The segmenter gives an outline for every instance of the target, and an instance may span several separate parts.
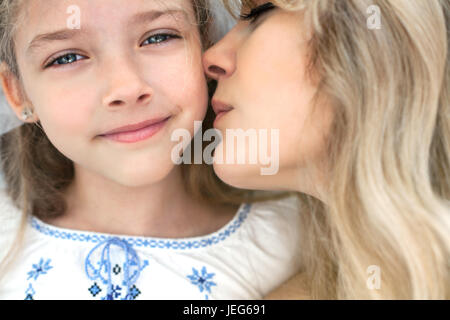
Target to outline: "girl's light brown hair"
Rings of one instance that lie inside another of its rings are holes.
[[[303,270],[307,288],[312,298],[339,299],[450,299],[450,87],[449,44],[450,2],[446,0],[273,0],[273,4],[282,9],[298,13],[299,31],[310,30],[309,51],[309,70],[319,78],[317,96],[328,98],[334,109],[334,123],[328,136],[328,156],[326,205],[305,194],[298,194],[302,201]],[[368,9],[372,4],[379,7],[381,15],[381,29],[371,29],[367,27]],[[244,4],[246,12],[256,4],[250,0],[223,0],[232,15]],[[379,289],[370,287],[371,266],[379,267],[381,274],[381,285]],[[314,112],[320,112],[321,103],[314,103]]]

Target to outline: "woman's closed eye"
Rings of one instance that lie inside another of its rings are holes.
[[[268,2],[254,8],[247,14],[240,15],[241,20],[250,20],[250,23],[254,23],[261,15],[271,10],[276,8],[276,7],[272,2]]]
[[[81,55],[74,52],[69,52],[61,55],[51,60],[51,62],[46,65],[45,68],[61,65],[68,65],[73,64],[78,61],[83,60],[78,58],[81,57],[88,58],[85,56]],[[155,46],[161,45],[175,39],[181,39],[182,37],[178,35],[169,33],[158,33],[160,34],[155,34],[148,37],[145,40],[141,45],[142,46],[154,45]]]

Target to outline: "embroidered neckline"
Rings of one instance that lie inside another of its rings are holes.
[[[185,238],[165,238],[118,235],[68,229],[54,226],[46,223],[34,216],[29,217],[29,222],[32,228],[45,235],[51,237],[64,240],[68,240],[91,243],[98,243],[115,238],[127,241],[131,246],[140,247],[144,247],[160,249],[185,250],[203,248],[211,246],[220,242],[226,239],[234,233],[242,224],[246,219],[253,204],[243,202],[240,206],[232,220],[228,222],[225,226],[214,232],[204,236]]]

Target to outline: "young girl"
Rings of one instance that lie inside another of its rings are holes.
[[[208,9],[206,1],[175,0],[161,1],[137,0],[79,1],[43,0],[0,0],[0,59],[2,63],[1,77],[4,94],[13,111],[25,124],[2,136],[1,155],[7,189],[0,193],[0,258],[2,262],[0,299],[259,299],[298,271],[298,216],[294,198],[256,203],[241,203],[246,196],[218,182],[204,167],[176,167],[171,160],[171,151],[177,142],[171,141],[171,132],[176,129],[185,129],[194,135],[194,121],[203,119],[207,109],[208,92],[201,61],[202,49],[207,46]]]
[[[394,0],[390,1],[358,0],[280,0],[272,1],[242,1],[241,19],[231,31],[204,55],[204,66],[210,77],[218,81],[212,104],[218,115],[214,126],[222,131],[236,128],[279,129],[279,174],[261,177],[259,164],[236,165],[216,162],[213,167],[220,178],[236,187],[257,189],[278,188],[298,191],[304,207],[301,217],[302,253],[303,272],[270,298],[299,298],[307,296],[314,298],[366,299],[371,298],[394,299],[450,299],[450,58],[449,39],[450,9],[449,0]],[[219,145],[215,157],[225,158],[227,150]],[[226,1],[232,13],[235,1]],[[221,145],[228,144],[225,135]]]

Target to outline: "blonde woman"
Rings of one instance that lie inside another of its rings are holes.
[[[240,8],[240,20],[230,32],[204,55],[204,66],[209,76],[218,82],[212,104],[217,116],[213,126],[223,132],[223,141],[217,148],[215,156],[224,159],[227,153],[225,129],[279,129],[279,172],[274,175],[260,175],[260,164],[214,163],[214,170],[223,181],[239,188],[295,190],[302,201],[301,224],[302,272],[268,298],[381,299],[450,299],[450,135],[449,2],[445,0],[300,0],[250,1],[242,0],[243,5],[233,1],[225,2],[231,13]]]

